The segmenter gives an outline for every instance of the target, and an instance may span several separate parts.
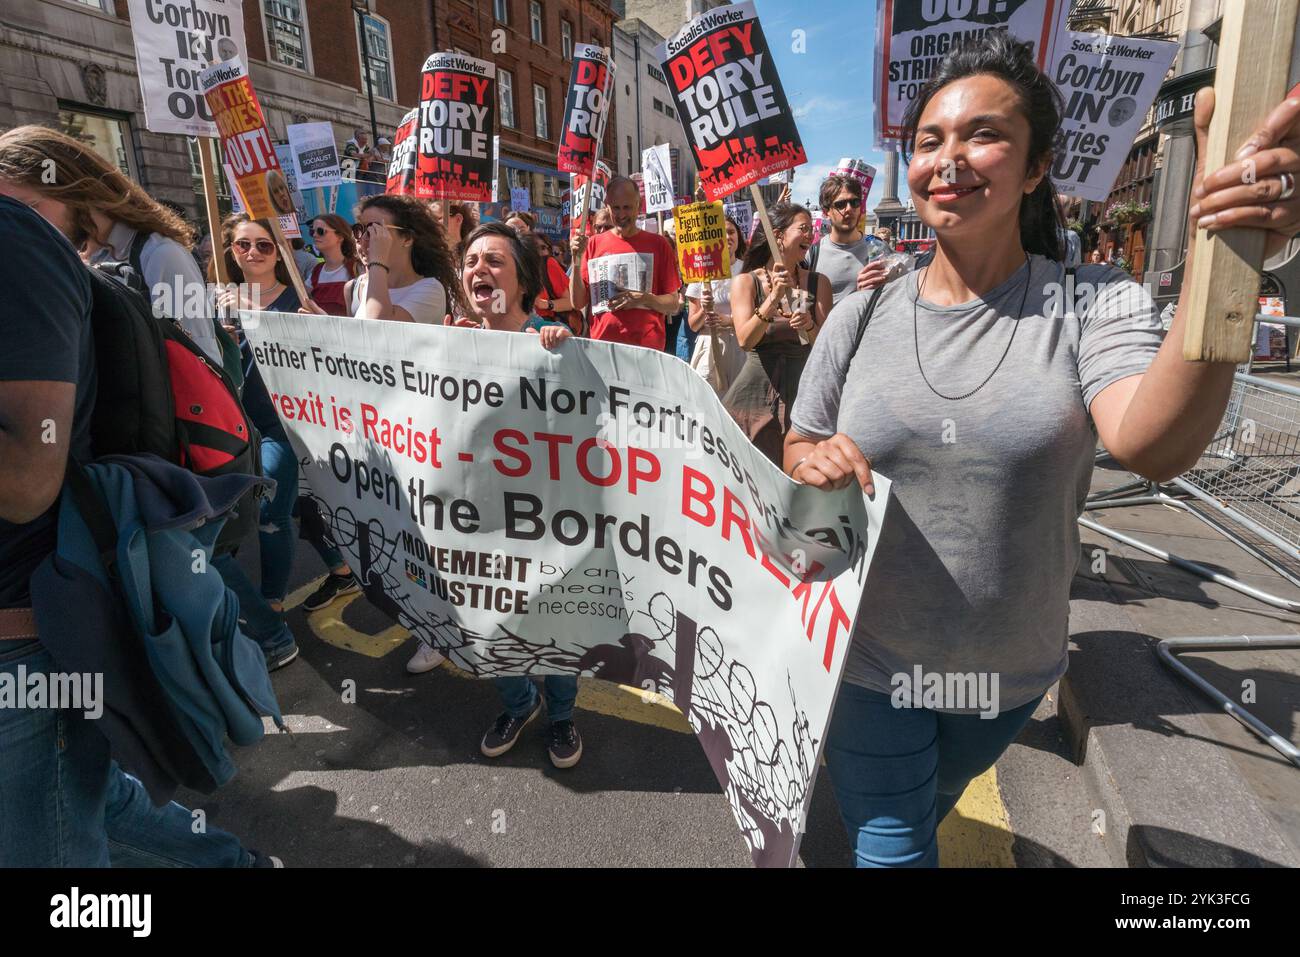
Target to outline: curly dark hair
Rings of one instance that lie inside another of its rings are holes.
[[[449,247],[441,224],[425,202],[409,195],[380,194],[367,197],[357,206],[357,216],[369,209],[378,209],[391,214],[394,225],[412,236],[411,260],[413,269],[419,276],[436,278],[444,287],[449,298],[463,304],[463,296],[459,288],[455,259]]]
[[[464,250],[468,251],[477,240],[487,237],[497,237],[505,239],[509,244],[516,269],[518,282],[522,296],[521,305],[525,313],[531,314],[536,300],[542,289],[542,273],[543,265],[534,243],[524,240],[510,227],[501,222],[494,221],[483,223],[472,230],[465,239]]]

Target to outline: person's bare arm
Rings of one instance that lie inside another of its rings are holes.
[[[587,237],[576,233],[571,239],[570,246],[572,259],[569,274],[570,287],[569,292],[570,301],[574,310],[584,310],[589,303],[588,294],[583,275],[583,265],[587,243]]]
[[[875,494],[870,462],[852,440],[842,432],[828,438],[804,436],[791,428],[785,439],[783,461],[784,470],[798,482],[828,491],[845,488],[856,481],[868,495]]]
[[[0,518],[16,524],[31,522],[44,513],[55,501],[61,488],[69,451],[76,392],[76,384],[56,381],[2,381],[0,385]]]

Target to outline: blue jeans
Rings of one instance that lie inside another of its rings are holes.
[[[108,740],[82,713],[68,710],[0,708],[0,867],[99,867],[116,866],[231,867],[252,865],[252,856],[233,835],[212,826],[194,834],[192,813],[173,801],[161,809],[153,806],[139,781],[123,772],[111,758]],[[56,670],[50,654],[36,642],[0,642],[0,672],[14,673],[24,664],[28,675]]]
[[[262,438],[261,449],[263,476],[276,480],[277,486],[273,497],[262,502],[259,523],[259,535],[261,574],[261,595],[269,602],[282,602],[285,597],[293,563],[296,540],[292,516],[298,496],[299,463],[283,430],[276,430]]]
[[[844,682],[841,687],[826,741],[826,764],[859,867],[938,867],[937,826],[954,806],[970,781],[991,767],[1024,727],[1042,697],[989,720],[976,715],[946,714],[919,708],[894,708],[890,696]]]
[[[223,554],[213,558],[213,566],[222,577],[224,583],[235,595],[239,603],[239,616],[245,622],[244,632],[259,644],[266,655],[273,656],[290,648],[294,643],[294,636],[283,615],[273,610],[256,586],[250,581],[233,554]]]
[[[576,675],[546,675],[544,681],[547,717],[551,723],[572,719],[578,688]],[[530,678],[521,676],[492,679],[510,716],[518,718],[526,717],[536,705],[538,694],[537,687]]]

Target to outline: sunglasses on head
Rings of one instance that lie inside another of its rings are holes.
[[[264,255],[269,255],[275,251],[275,244],[271,240],[261,239],[254,241],[256,242],[245,239],[240,239],[233,242],[232,246],[237,249],[242,253],[246,254],[255,247],[258,252]]]
[[[361,223],[354,223],[351,228],[354,238],[358,240],[364,238],[370,225],[382,226],[384,228],[399,231],[406,231],[404,227],[390,225],[378,223],[371,224]]]
[[[840,200],[832,203],[832,207],[837,211],[843,212],[849,209],[857,209],[862,207],[862,200],[857,198],[849,198],[851,199]]]

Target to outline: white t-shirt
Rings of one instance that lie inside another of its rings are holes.
[[[347,265],[344,264],[335,269],[322,268],[318,277],[317,283],[313,283],[311,279],[311,271],[307,274],[306,279],[309,292],[314,291],[316,284],[322,285],[332,283],[345,282],[351,278],[348,273]]]
[[[711,284],[714,306],[714,312],[721,316],[731,316],[730,291],[732,280],[713,280]],[[685,295],[689,298],[698,300],[702,297],[703,283],[691,283],[687,285]],[[731,270],[733,278],[743,270],[743,262],[733,262]]]
[[[447,312],[447,299],[443,285],[434,277],[424,277],[407,286],[389,290],[389,296],[393,305],[408,312],[416,323],[441,324]],[[362,275],[353,286],[354,317],[361,318],[365,303],[368,275]]]

